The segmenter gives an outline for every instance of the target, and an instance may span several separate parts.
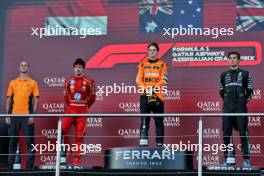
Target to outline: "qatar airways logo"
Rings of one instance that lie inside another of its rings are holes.
[[[45,77],[43,80],[44,83],[50,87],[62,87],[64,86],[65,78],[63,77]]]
[[[44,163],[44,165],[48,165],[49,166],[57,164],[56,163],[56,155],[42,155],[41,154],[40,161]]]
[[[164,126],[169,127],[179,127],[181,125],[180,118],[181,117],[164,117],[163,124],[164,122]]]
[[[201,109],[201,110],[206,112],[210,111],[208,112],[213,111],[220,111],[220,102],[216,102],[206,101],[207,102],[198,101],[197,103],[197,107]]]
[[[41,132],[41,134],[47,138],[48,139],[56,139],[57,137],[57,131],[58,133],[57,129],[42,129]]]
[[[250,144],[250,147],[249,151],[250,149],[250,154],[254,154],[252,155],[257,154],[262,154],[262,148],[261,144]],[[238,150],[242,151],[241,150],[242,147],[241,144],[238,144],[237,146]]]
[[[204,155],[202,159],[202,162],[204,166],[215,165],[220,165],[220,159],[218,155]],[[198,162],[198,158],[197,156],[197,160]]]
[[[100,118],[87,118],[87,127],[102,127],[103,126],[103,122],[101,121],[104,119]]]
[[[97,91],[96,94],[96,101],[103,101],[104,96],[103,95],[101,92]]]
[[[138,102],[120,102],[118,107],[124,111],[125,112],[140,112],[140,103]]]
[[[179,90],[167,90],[167,93],[165,95],[165,100],[180,100],[181,98],[181,91]]]
[[[220,138],[221,137],[220,133],[220,129],[218,128],[207,128],[203,129],[203,138],[214,138],[212,139]],[[198,132],[200,130],[197,130],[197,134]]]
[[[123,137],[126,138],[139,138],[140,136],[140,130],[138,129],[119,129],[118,131],[118,135]]]
[[[248,126],[251,127],[261,127],[261,117],[259,116],[249,116],[248,119]]]
[[[257,89],[253,91],[253,94],[252,99],[257,100],[261,100],[261,90],[259,89]]]
[[[104,93],[105,94],[103,90],[101,90],[101,87],[104,87],[101,85],[97,85],[96,92],[96,101],[103,101],[104,97]]]
[[[60,113],[64,112],[65,109],[64,104],[65,103],[44,103],[42,106],[43,109],[48,113]]]

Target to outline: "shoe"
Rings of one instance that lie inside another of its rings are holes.
[[[66,165],[67,160],[66,157],[66,152],[62,151],[60,155],[60,164],[62,165]]]
[[[243,166],[248,167],[252,166],[251,165],[249,159],[244,159],[243,164]]]
[[[11,169],[16,170],[21,170],[21,164],[19,163],[14,163],[13,166],[13,168]]]
[[[148,146],[148,139],[140,139],[140,146]]]
[[[75,166],[79,166],[80,164],[80,158],[79,157],[75,157],[74,160],[73,165]]]
[[[235,162],[235,158],[228,158],[226,159],[225,159],[223,163],[222,162],[221,166],[231,166],[237,164]]]
[[[144,117],[142,123],[143,123],[142,128],[140,130],[140,138],[139,145],[142,146],[148,146],[148,131],[146,127],[146,120]]]
[[[226,162],[227,165],[236,165],[236,158],[232,156],[233,157],[227,157]]]

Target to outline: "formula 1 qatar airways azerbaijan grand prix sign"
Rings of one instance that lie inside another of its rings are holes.
[[[161,58],[169,52],[171,52],[172,66],[226,66],[227,54],[230,51],[239,51],[243,48],[243,52],[241,54],[241,65],[257,65],[261,63],[262,59],[262,49],[261,43],[253,41],[248,42],[211,42],[189,43],[161,43],[160,46],[159,57]],[[108,45],[99,50],[96,54],[89,59],[86,64],[86,68],[111,68],[118,64],[134,63],[138,63],[147,58],[146,48],[148,44],[118,44],[114,45]]]

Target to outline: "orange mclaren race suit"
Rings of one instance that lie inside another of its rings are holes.
[[[139,89],[145,89],[144,93],[141,94],[140,99],[140,112],[145,114],[148,113],[164,113],[164,94],[166,93],[167,87],[166,87],[168,80],[167,68],[167,64],[163,61],[159,59],[153,60],[148,60],[144,61],[138,65],[138,72],[137,76],[136,83]],[[140,145],[148,145],[148,133],[149,127],[150,117],[144,117],[144,115],[141,119],[140,141]],[[156,128],[156,145],[162,145],[164,140],[164,131],[163,116],[159,117],[154,117]]]

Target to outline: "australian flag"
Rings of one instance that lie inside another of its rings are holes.
[[[186,27],[184,28],[191,27],[199,28],[203,27],[203,0],[141,0],[139,3],[139,8],[140,22],[139,29],[140,33],[160,33],[164,32],[163,28],[169,28],[169,27],[173,28]]]
[[[237,15],[236,19],[237,21],[236,30],[241,32],[250,31],[263,31],[264,29],[264,1],[262,0],[237,0]]]

